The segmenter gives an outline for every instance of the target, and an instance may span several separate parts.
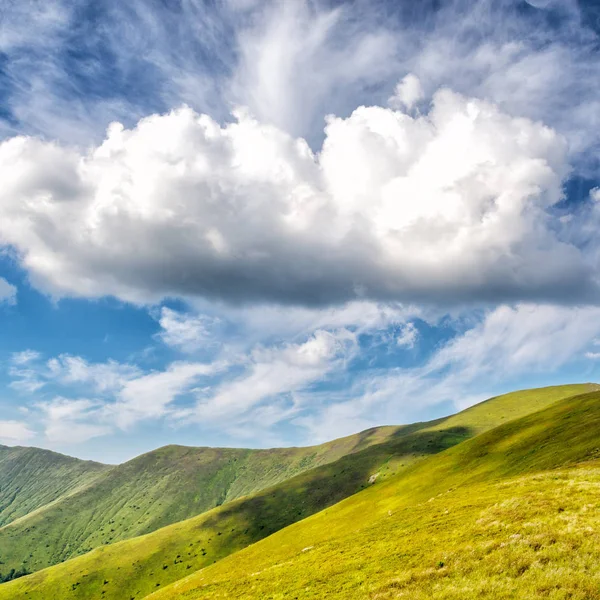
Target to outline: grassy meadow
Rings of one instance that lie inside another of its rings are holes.
[[[499,427],[413,466],[408,472],[362,492],[149,596],[147,600],[250,598],[272,599],[361,598],[459,599],[482,598],[539,598],[592,600],[600,597],[600,543],[600,392],[568,399],[540,412]]]
[[[323,532],[335,533],[337,526],[351,529],[378,515],[368,501],[402,502],[407,508],[429,497],[440,486],[465,485],[465,478],[486,481],[491,477],[508,476],[523,472],[523,457],[539,443],[547,451],[535,454],[539,470],[565,464],[564,448],[557,458],[549,452],[547,436],[535,440],[531,427],[539,428],[538,414],[491,429],[494,425],[541,408],[558,409],[561,398],[589,389],[587,385],[528,390],[494,398],[446,419],[404,427],[370,430],[343,442],[353,450],[336,461],[307,471],[264,490],[224,504],[197,517],[179,522],[144,536],[106,545],[56,566],[0,586],[0,598],[24,598],[44,600],[48,598],[104,599],[142,598],[165,587],[165,593],[190,573],[205,574],[221,567],[227,572],[233,566],[223,559],[235,553],[230,559],[236,567],[247,553],[263,544],[275,543],[284,548],[289,546],[288,534],[316,522]],[[348,505],[357,507],[358,514],[329,521],[327,517]],[[587,450],[589,439],[574,455],[575,463]],[[314,544],[300,535],[301,549]],[[375,485],[369,486],[368,479],[379,473]],[[596,431],[592,430],[592,442],[598,441]],[[475,440],[464,441],[479,433]]]

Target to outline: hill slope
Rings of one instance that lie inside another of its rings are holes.
[[[600,395],[599,391],[559,402],[545,410],[494,429],[414,466],[406,473],[356,495],[147,597],[148,600],[239,598],[369,598],[462,599],[488,597],[499,598],[600,598],[599,546],[595,535],[600,529],[599,495],[600,489]]]
[[[104,599],[140,598],[160,586],[170,583],[288,525],[338,501],[361,489],[374,472],[391,473],[395,470],[410,472],[410,466],[425,456],[439,452],[490,426],[494,419],[501,420],[509,409],[526,414],[528,410],[553,403],[559,398],[588,387],[578,386],[525,391],[506,395],[478,405],[450,418],[403,428],[389,428],[383,437],[385,441],[344,457],[333,463],[312,470],[253,496],[230,503],[203,515],[162,529],[146,536],[107,546],[53,568],[0,587],[0,598],[18,598],[43,599],[52,597],[95,598],[101,594]],[[362,443],[377,436],[381,440],[381,431],[371,430],[361,433]]]
[[[88,485],[97,477],[111,467],[95,462],[81,460],[53,452],[36,448],[0,446],[0,527],[7,524]]]
[[[345,455],[368,447],[402,431],[411,431],[409,427],[384,427],[312,447],[258,450],[169,446],[147,453],[121,465],[110,467],[98,465],[96,477],[86,485],[67,487],[58,466],[45,474],[43,469],[31,470],[31,481],[44,490],[64,490],[58,501],[52,494],[37,494],[38,502],[13,502],[15,516],[27,515],[0,528],[0,573],[13,569],[32,572],[86,552],[96,547],[141,535],[201,513],[241,496],[255,492],[319,465],[327,464]],[[8,497],[15,488],[31,491],[29,479],[20,476],[16,467],[14,481],[5,489]],[[44,451],[24,447],[18,450],[27,455],[45,456]],[[63,457],[77,465],[83,462]]]

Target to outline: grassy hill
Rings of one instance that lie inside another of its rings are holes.
[[[473,598],[568,598],[586,600],[600,598],[600,546],[597,541],[600,524],[600,392],[595,392],[562,401],[537,413],[503,425],[413,466],[408,472],[362,492],[147,597],[147,600],[249,598],[344,598],[468,599]]]
[[[209,565],[281,529],[345,498],[368,485],[369,478],[379,472],[378,483],[367,491],[382,489],[386,476],[392,481],[408,476],[423,458],[445,450],[505,420],[508,416],[519,416],[555,403],[561,398],[586,390],[588,386],[565,386],[513,393],[487,401],[446,419],[399,428],[381,428],[353,436],[350,448],[356,451],[326,465],[321,466],[248,497],[231,502],[195,518],[172,525],[145,536],[105,546],[73,560],[0,587],[0,598],[29,598],[33,600],[51,598],[103,598],[108,599],[141,598],[155,590]],[[35,547],[35,533],[30,532],[31,547]],[[5,548],[0,538],[0,548]]]
[[[87,486],[110,467],[95,462],[85,461],[42,449],[22,447],[8,447],[0,445],[0,527]]]
[[[13,569],[31,572],[87,552],[94,548],[141,535],[199,514],[239,497],[253,493],[317,466],[327,464],[345,455],[364,449],[404,430],[410,431],[410,427],[383,427],[311,447],[258,450],[169,446],[147,453],[121,465],[108,467],[30,448],[11,449],[11,455],[37,456],[36,468],[22,471],[23,461],[8,471],[7,485],[2,481],[1,493],[6,496],[14,517],[24,516],[0,528],[0,575]],[[67,477],[69,460],[74,473],[77,465],[86,465],[95,475],[70,482]],[[23,495],[15,494],[14,490],[23,490]],[[33,493],[32,485],[37,485],[37,493]]]

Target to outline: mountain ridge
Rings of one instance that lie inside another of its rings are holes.
[[[575,386],[553,387],[516,392],[495,398],[493,402],[484,402],[444,419],[409,426],[395,439],[368,447],[356,454],[344,456],[336,462],[312,469],[256,494],[231,502],[186,521],[182,521],[143,536],[103,547],[57,566],[24,578],[23,583],[31,594],[27,597],[45,599],[45,595],[35,596],[35,589],[64,589],[63,584],[69,581],[76,587],[68,595],[75,599],[94,598],[101,592],[106,600],[122,600],[120,594],[128,592],[133,598],[153,590],[147,588],[152,581],[165,585],[186,575],[190,569],[197,570],[279,530],[369,486],[368,480],[375,474],[378,486],[388,478],[411,469],[425,457],[460,443],[480,430],[516,411],[522,413],[552,405],[567,395],[589,389],[586,384]],[[120,571],[118,587],[111,592],[112,586],[104,587],[104,581],[114,581],[116,571]],[[81,585],[82,572],[86,577],[85,586]],[[28,546],[33,546],[35,541],[30,537]],[[0,585],[0,599],[4,597]]]

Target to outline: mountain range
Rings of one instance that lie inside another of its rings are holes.
[[[34,448],[0,446],[0,578],[0,599],[48,599],[293,598],[594,598],[600,595],[600,577],[595,568],[600,552],[593,536],[600,525],[600,390],[592,383],[520,391],[493,398],[449,417],[429,422],[375,428],[318,446],[261,450],[166,446],[119,465],[104,465]]]

